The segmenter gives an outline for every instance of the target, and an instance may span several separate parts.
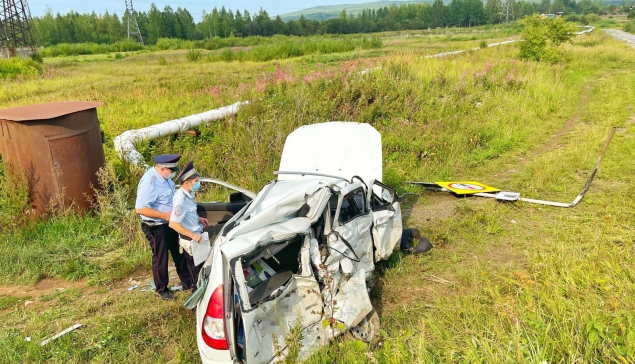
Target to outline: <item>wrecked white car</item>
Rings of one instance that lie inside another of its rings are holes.
[[[381,183],[382,173],[381,136],[371,125],[346,122],[331,122],[301,127],[289,135],[284,147],[277,179],[269,183],[257,194],[224,184],[237,190],[227,203],[204,203],[199,205],[199,213],[210,221],[209,236],[216,235],[211,252],[200,274],[199,288],[185,304],[189,307],[196,307],[197,341],[203,363],[268,363],[283,359],[288,351],[286,340],[290,331],[296,328],[302,330],[300,358],[305,359],[315,349],[348,331],[362,340],[373,341],[379,333],[379,320],[368,297],[376,262],[389,258],[402,238],[402,219],[399,200],[394,189]],[[208,178],[201,181],[222,183]]]

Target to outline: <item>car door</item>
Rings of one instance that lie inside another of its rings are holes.
[[[324,279],[325,287],[323,292],[324,304],[324,316],[331,324],[326,326],[326,332],[330,338],[336,337],[359,323],[372,309],[366,283],[371,277],[374,269],[372,240],[371,236],[372,220],[372,215],[367,203],[366,185],[362,183],[353,183],[343,188],[335,194],[329,204],[328,217],[331,226],[325,228],[326,239],[329,253],[323,264],[323,272],[318,271],[322,277],[328,274],[328,278]]]
[[[250,201],[255,197],[254,193],[250,191],[234,186],[226,182],[205,177],[200,177],[199,181],[206,184],[211,184],[227,188],[230,192],[223,202],[203,202],[197,204],[197,212],[199,216],[207,219],[210,225],[204,230],[209,233],[210,242],[214,240],[224,225]]]
[[[396,246],[400,241],[403,228],[400,204],[395,190],[392,188],[378,181],[373,181],[372,186],[368,191],[368,199],[372,214],[373,224],[372,231],[373,241],[375,248],[375,262],[389,258]]]
[[[372,225],[372,215],[367,203],[366,194],[366,186],[362,183],[353,183],[343,188],[339,194],[337,206],[332,223],[332,231],[328,233],[327,239],[330,250],[330,255],[324,264],[328,265],[335,261],[340,260],[343,275],[352,276],[357,270],[364,269],[368,279],[374,269],[371,231]]]

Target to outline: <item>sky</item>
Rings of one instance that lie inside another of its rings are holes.
[[[186,8],[194,18],[195,22],[200,21],[203,9],[209,12],[216,6],[219,10],[223,5],[227,9],[244,11],[246,8],[252,15],[262,7],[273,18],[279,14],[283,14],[321,5],[341,5],[343,2],[347,4],[356,4],[370,2],[375,0],[301,0],[289,1],[261,0],[257,1],[251,0],[214,1],[196,0],[170,0],[166,1],[158,0],[133,0],[133,8],[138,11],[148,11],[153,1],[160,10],[169,5],[174,11],[178,7]],[[92,0],[23,0],[28,3],[32,17],[45,15],[47,6],[51,7],[53,14],[60,13],[64,14],[73,11],[80,13],[90,13],[94,11],[98,14],[106,12],[117,13],[120,17],[125,11],[125,0],[104,0],[98,1]]]

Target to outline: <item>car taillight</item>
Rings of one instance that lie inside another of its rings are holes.
[[[224,304],[223,285],[219,285],[214,291],[208,304],[202,327],[202,336],[205,343],[211,348],[219,350],[228,350],[228,344],[226,335],[224,313]]]

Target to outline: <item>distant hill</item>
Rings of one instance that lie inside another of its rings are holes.
[[[284,14],[280,14],[280,16],[283,21],[298,20],[302,14],[307,20],[324,20],[338,17],[344,9],[347,15],[356,15],[366,9],[377,9],[394,5],[398,6],[408,4],[433,3],[435,0],[424,0],[398,1],[384,0],[382,1],[378,1],[359,4],[349,4],[313,7],[298,11]]]

